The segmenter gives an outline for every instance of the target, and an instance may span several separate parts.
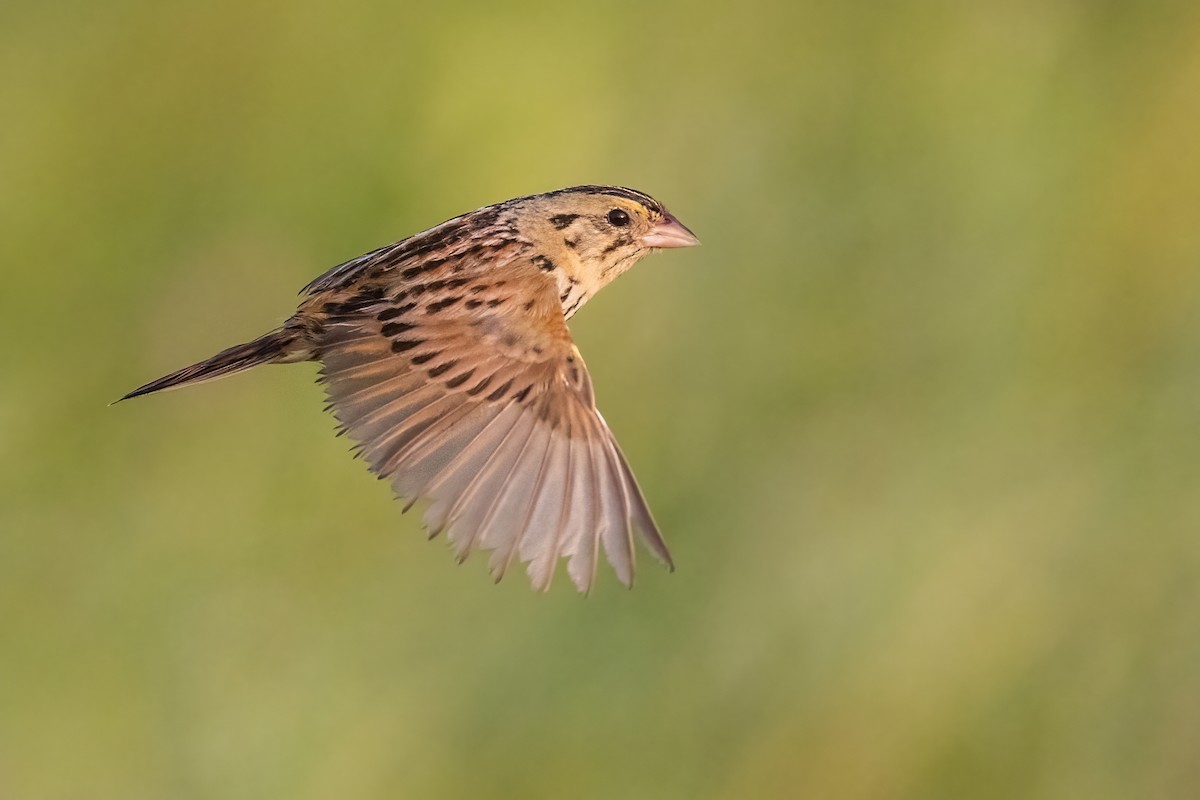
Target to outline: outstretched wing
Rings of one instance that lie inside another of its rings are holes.
[[[389,479],[399,497],[429,500],[424,519],[431,536],[445,531],[461,562],[475,549],[491,550],[491,572],[498,581],[516,559],[524,563],[535,588],[548,589],[560,556],[568,559],[568,573],[581,592],[591,589],[601,545],[620,580],[629,586],[634,575],[634,531],[668,567],[671,559],[625,459],[595,405],[590,378],[565,325],[553,279],[525,261],[492,266],[488,276],[453,277],[451,272],[422,275],[405,287],[358,286],[350,302],[324,304],[320,351],[321,375],[333,411],[376,474]]]

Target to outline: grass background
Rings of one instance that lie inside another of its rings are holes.
[[[940,2],[538,3],[16,2],[0,8],[0,777],[1,798],[553,797],[592,798],[1110,798],[1191,796],[1200,778],[1200,8],[1193,3],[1026,1],[982,6]],[[493,587],[479,558],[458,569],[333,437],[310,366],[270,369],[110,409],[106,403],[145,380],[262,332],[290,314],[297,288],[332,264],[490,201],[582,182],[624,183],[656,194],[702,237],[704,248],[654,257],[609,288],[572,323],[606,413],[637,472],[680,566],[669,576],[646,559],[633,593],[607,575],[591,599],[576,598],[562,575],[548,597],[515,579]]]

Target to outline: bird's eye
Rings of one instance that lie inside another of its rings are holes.
[[[607,219],[610,224],[617,227],[624,227],[629,225],[631,220],[629,215],[626,211],[616,208],[609,211],[607,215]]]

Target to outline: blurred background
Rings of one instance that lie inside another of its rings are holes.
[[[932,2],[557,3],[7,2],[0,11],[0,357],[0,798],[1032,798],[1193,797],[1200,775],[1200,10],[1195,3],[1029,2],[972,5]],[[272,369],[108,408],[137,384],[270,329],[293,311],[296,290],[333,264],[492,201],[584,182],[628,184],[656,195],[701,236],[703,248],[654,256],[609,288],[572,322],[604,411],[636,470],[679,564],[671,576],[645,557],[632,593],[607,573],[590,599],[577,597],[563,574],[545,597],[518,576],[494,587],[479,557],[458,568],[333,436],[311,365]]]

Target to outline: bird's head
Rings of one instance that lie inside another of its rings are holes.
[[[629,268],[652,250],[697,245],[700,241],[660,203],[646,194],[628,188],[604,186],[578,186],[520,200],[517,221],[521,235],[534,244],[540,255],[593,293]]]

